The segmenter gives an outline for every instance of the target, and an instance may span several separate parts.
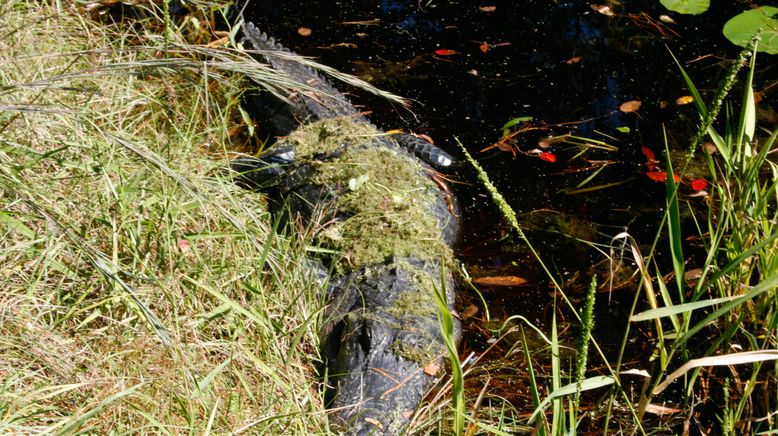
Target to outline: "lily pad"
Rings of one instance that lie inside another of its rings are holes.
[[[761,29],[761,39],[757,47],[758,51],[771,54],[778,54],[778,8],[770,6],[762,6],[742,13],[730,19],[723,27],[723,33],[725,37],[733,43],[739,46],[745,47],[754,35]]]
[[[662,5],[669,10],[683,14],[690,14],[694,15],[703,13],[709,8],[710,0],[660,0]]]

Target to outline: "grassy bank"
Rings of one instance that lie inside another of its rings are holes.
[[[213,2],[194,2],[200,12],[168,25],[160,10],[148,5],[126,9],[124,16],[95,2],[50,2],[52,7],[35,1],[13,0],[0,7],[0,173],[0,433],[145,432],[180,433],[320,433],[328,427],[314,365],[318,358],[317,318],[323,305],[321,287],[300,265],[304,242],[275,235],[263,197],[232,185],[221,170],[228,155],[250,131],[238,105],[247,74],[275,88],[291,85],[229,46],[231,35],[215,32],[210,25],[224,7]]]

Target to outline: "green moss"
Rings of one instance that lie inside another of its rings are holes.
[[[347,144],[351,145],[359,143],[369,143],[377,141],[380,136],[387,136],[370,124],[349,118],[333,118],[304,125],[294,131],[286,138],[286,142],[294,145],[295,153],[298,159],[302,160],[314,158],[320,156],[332,155]]]
[[[343,118],[320,121],[301,127],[285,139],[294,147],[298,166],[314,170],[297,172],[306,179],[294,180],[295,184],[321,186],[329,200],[323,207],[323,223],[317,232],[317,243],[341,254],[335,261],[336,272],[343,274],[359,272],[358,281],[381,277],[390,268],[395,268],[411,282],[390,306],[377,312],[352,312],[345,316],[375,321],[406,333],[389,347],[399,357],[425,365],[446,351],[437,336],[437,306],[434,296],[434,289],[441,277],[431,277],[430,273],[404,260],[412,257],[424,262],[433,262],[449,267],[453,261],[451,250],[442,239],[439,221],[433,212],[436,201],[440,201],[438,188],[427,176],[419,162],[391,142],[372,126],[358,120]]]
[[[399,340],[397,340],[390,345],[389,348],[394,354],[408,360],[424,365],[433,361],[439,357],[445,349],[435,341],[430,341],[422,343],[413,344]]]
[[[402,293],[394,303],[386,310],[393,316],[401,320],[405,318],[418,322],[417,320],[434,318],[437,314],[432,287],[423,288],[418,287]]]
[[[320,244],[339,251],[342,256],[336,267],[342,274],[366,265],[383,263],[395,256],[401,258],[413,256],[423,260],[437,260],[451,258],[451,252],[442,239],[438,221],[431,211],[439,189],[425,174],[420,164],[398,148],[388,147],[380,132],[369,124],[346,118],[319,121],[299,128],[286,139],[294,145],[298,162],[316,167],[309,183],[326,187],[332,194],[333,201],[326,206],[336,219],[324,225],[317,237]]]

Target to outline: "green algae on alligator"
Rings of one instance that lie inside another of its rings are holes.
[[[342,274],[364,266],[379,263],[392,256],[407,257],[413,255],[423,260],[441,260],[451,263],[451,250],[444,240],[440,238],[440,228],[452,224],[443,222],[430,212],[440,195],[440,190],[424,173],[424,169],[417,160],[399,150],[383,146],[386,135],[370,125],[347,118],[323,120],[304,126],[290,134],[284,142],[295,150],[297,161],[306,161],[306,171],[312,171],[313,175],[303,183],[331,191],[319,207],[325,212],[340,214],[343,218],[323,223],[315,238],[324,246],[338,250],[340,256],[334,267]],[[282,189],[293,189],[288,185]]]
[[[452,158],[427,142],[401,135],[388,135],[379,131],[315,71],[293,60],[295,56],[247,23],[244,31],[247,43],[260,52],[273,67],[289,75],[294,80],[310,85],[316,92],[288,96],[293,115],[303,123],[258,158],[236,159],[231,166],[246,179],[270,190],[275,200],[275,212],[314,227],[316,243],[321,247],[319,260],[329,266],[329,298],[322,329],[322,352],[335,388],[330,391],[333,424],[349,434],[396,434],[407,430],[409,419],[437,378],[429,369],[439,367],[446,349],[438,319],[436,291],[444,288],[449,310],[453,309],[453,258],[451,247],[459,233],[455,203],[427,177],[432,168],[450,166]],[[458,324],[454,336],[460,337]]]

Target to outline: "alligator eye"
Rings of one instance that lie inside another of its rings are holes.
[[[290,162],[294,160],[295,155],[294,151],[289,151],[287,152],[281,153],[277,155],[276,155],[279,159]]]

